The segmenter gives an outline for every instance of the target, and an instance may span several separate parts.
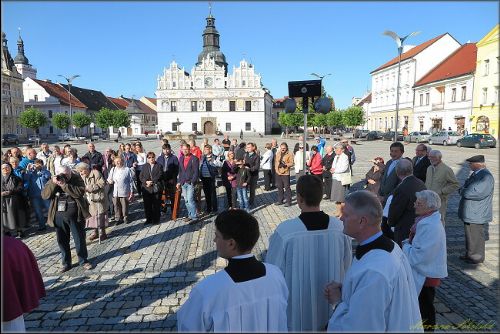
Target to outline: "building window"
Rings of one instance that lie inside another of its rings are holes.
[[[197,131],[197,123],[192,123],[192,131]]]
[[[423,104],[423,99],[424,95],[422,94],[420,94],[420,101],[419,99],[420,104],[418,105],[422,106]]]
[[[191,101],[191,111],[197,111],[197,101]]]
[[[483,88],[482,93],[482,104],[486,104],[487,102],[487,94],[488,88]]]
[[[489,60],[484,60],[484,76],[490,75],[489,74]]]
[[[232,111],[236,111],[236,101],[229,101],[229,110]]]
[[[242,80],[242,87],[245,87],[246,85],[246,81],[244,80]]]
[[[429,105],[430,101],[430,93],[426,93],[425,99],[426,103],[426,105]]]
[[[38,100],[38,95],[34,95],[34,99],[36,103]]]
[[[251,101],[245,101],[245,111],[251,111]]]
[[[206,101],[206,111],[212,111],[212,101]]]
[[[453,88],[452,91],[451,102],[455,102],[456,100],[456,88]]]
[[[51,118],[53,117],[53,113],[52,110],[48,110],[48,117]]]
[[[178,124],[177,122],[173,122],[172,125],[172,131],[178,131]]]
[[[466,86],[462,86],[461,89],[461,100],[464,101],[466,100]]]
[[[251,124],[250,122],[246,122],[245,125],[245,131],[251,131]]]
[[[49,131],[50,134],[53,134],[53,126],[50,126]]]
[[[171,101],[171,112],[176,112],[177,110],[177,105],[176,101]]]
[[[226,128],[225,126],[226,130],[227,131],[231,131],[231,123],[226,123]]]
[[[174,80],[172,83],[172,87],[175,88],[176,87],[176,83]]]
[[[404,116],[404,126],[407,127],[408,127],[409,123],[409,116]]]

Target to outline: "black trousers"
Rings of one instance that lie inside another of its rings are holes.
[[[108,209],[108,217],[110,217],[110,218],[115,216],[114,211],[113,196],[114,184],[107,184],[104,186],[104,190],[106,197],[107,195]]]
[[[158,197],[158,194],[153,194],[145,190],[142,192],[143,196],[143,201],[145,214],[147,223],[152,223],[154,224],[159,223],[160,219],[160,201]]]
[[[172,213],[175,202],[176,186],[176,180],[174,179],[161,179],[159,183],[160,185],[160,192],[158,196],[160,203],[160,207],[164,206],[163,207],[163,211],[165,212],[167,211],[167,207],[170,206],[171,210]],[[169,201],[168,200],[168,196],[170,199],[170,204],[162,202],[162,197],[164,189],[167,196],[167,200],[165,202]]]
[[[283,197],[285,197],[286,202],[291,205],[291,196],[290,179],[290,175],[280,175],[276,174],[276,180],[277,184],[278,196],[277,202],[282,204],[283,200]]]
[[[248,182],[249,196],[249,206],[252,207],[254,206],[255,196],[255,194],[257,186],[258,176],[258,172],[254,173],[249,173],[250,177]]]
[[[209,177],[200,177],[203,187],[203,191],[205,195],[206,205],[206,212],[209,213],[213,212],[217,212],[218,208],[217,198],[216,191],[215,182],[215,178]]]
[[[142,196],[142,190],[141,181],[139,177],[141,170],[140,172],[137,168],[135,171],[136,179],[136,186],[138,194]]]
[[[271,171],[271,188],[275,188],[276,186],[276,173],[274,165],[274,163],[273,163]]]
[[[86,244],[84,222],[78,222],[76,203],[74,205],[68,206],[68,210],[64,212],[56,212],[55,220],[54,222],[56,233],[57,242],[61,252],[63,267],[71,267],[72,264],[70,242],[70,232],[73,237],[75,245],[75,248],[79,261],[80,266],[88,261],[88,253]]]
[[[387,223],[388,219],[387,217],[382,217],[381,229],[383,233],[383,235],[389,238],[394,241],[394,233],[391,228]]]
[[[332,179],[332,175],[330,171],[323,171],[322,176],[323,179],[324,195],[326,195],[328,199],[331,197]]]
[[[227,203],[228,203],[227,206],[229,208],[233,207],[233,205],[237,202],[233,201],[233,193],[232,188],[230,184],[225,184],[224,186],[226,191]]]
[[[466,256],[474,261],[479,262],[484,262],[485,256],[485,241],[484,228],[483,224],[474,224],[464,223],[465,232],[466,252]]]
[[[424,328],[425,331],[429,331],[433,332],[436,324],[436,317],[434,304],[435,292],[435,287],[426,287],[424,286],[421,291],[418,298],[419,300],[419,307]]]
[[[273,181],[272,169],[266,170],[268,169],[264,169],[263,172],[264,176],[264,180],[265,190],[270,190],[271,188],[271,184]]]

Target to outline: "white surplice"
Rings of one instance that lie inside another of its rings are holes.
[[[352,253],[351,238],[343,234],[343,223],[335,217],[330,217],[328,229],[309,231],[299,218],[288,220],[280,224],[270,238],[266,261],[279,267],[283,273],[290,293],[288,301],[287,315],[288,319],[288,330],[293,331],[315,331],[324,330],[332,313],[333,309],[324,296],[324,289],[327,284],[334,280],[342,283],[345,274],[352,262]]]
[[[363,255],[360,260],[354,259],[351,267],[347,273],[342,288],[342,300],[337,306],[329,322],[328,327],[328,332],[341,332],[345,331],[364,332],[422,332],[419,304],[411,268],[406,257],[396,244],[391,253],[381,249],[374,249]]]
[[[188,299],[177,312],[177,323],[178,331],[217,332],[280,332],[287,331],[286,307],[288,295],[288,291],[282,274],[276,266],[265,263],[266,273],[263,277],[239,283],[234,282],[224,269],[198,283],[192,290]]]

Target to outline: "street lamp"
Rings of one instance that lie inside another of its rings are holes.
[[[392,31],[387,30],[382,34],[390,37],[395,40],[398,47],[398,52],[399,56],[398,63],[398,69],[396,93],[396,107],[395,124],[395,128],[394,141],[397,141],[398,117],[399,107],[399,93],[400,79],[400,75],[401,57],[403,49],[403,44],[406,39],[412,36],[416,36],[420,33],[419,31],[411,33],[401,38],[396,33]]]
[[[62,75],[57,75],[63,78],[67,81],[68,85],[69,106],[69,111],[71,122],[72,120],[72,114],[71,97],[71,82],[76,78],[81,76],[79,75],[74,75],[70,77],[69,78]]]
[[[95,125],[92,121],[89,126],[90,128],[90,140],[92,143],[93,139],[93,133]]]
[[[325,78],[327,76],[333,75],[330,73],[324,75],[320,75],[314,72],[312,73],[309,74],[313,76],[314,76],[320,79],[322,83],[323,78]],[[322,96],[324,96],[325,92],[323,88],[323,85],[322,87]]]

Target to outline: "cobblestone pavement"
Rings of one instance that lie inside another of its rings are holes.
[[[227,265],[225,260],[217,257],[214,242],[214,217],[205,218],[195,226],[187,225],[180,221],[169,221],[164,216],[159,226],[145,226],[142,203],[136,201],[131,207],[130,224],[108,227],[109,239],[99,244],[95,241],[88,243],[89,259],[96,265],[93,270],[86,272],[77,266],[61,276],[58,272],[62,265],[53,229],[42,234],[32,231],[24,241],[34,253],[38,261],[47,290],[47,296],[41,300],[41,305],[25,317],[27,331],[95,331],[128,330],[161,331],[176,330],[176,311],[187,298],[192,287],[198,281]],[[464,238],[463,225],[457,217],[459,194],[452,195],[449,202],[446,229],[447,235],[449,276],[437,290],[436,305],[438,314],[437,319],[441,331],[471,330],[498,331],[498,252],[499,248],[498,227],[498,153],[496,149],[482,150],[435,146],[443,152],[443,159],[454,171],[462,184],[469,173],[467,164],[462,164],[467,157],[478,154],[485,154],[488,167],[496,178],[494,202],[494,222],[489,225],[489,239],[486,245],[486,262],[476,266],[464,264],[457,258],[464,252]],[[260,224],[261,235],[254,252],[261,260],[265,255],[269,237],[279,223],[300,213],[297,205],[288,208],[272,206],[276,199],[276,191],[264,192],[263,187],[257,190],[255,214]],[[354,170],[354,181],[360,181],[370,166],[369,159],[379,156],[389,159],[389,142],[360,142],[354,146],[357,158]],[[160,151],[159,141],[151,139],[143,142],[146,150]],[[220,209],[224,208],[226,202],[224,191],[221,187],[218,191]],[[117,147],[115,142],[97,142],[97,150],[103,151],[106,146]],[[321,206],[326,213],[333,213],[334,206],[325,200]],[[415,143],[406,146],[406,156],[414,156]],[[260,148],[271,138],[252,138]],[[79,153],[83,154],[86,150],[85,145],[78,145]],[[73,263],[77,262],[72,240]],[[361,183],[356,183],[352,189],[358,188]],[[294,144],[295,140],[286,140],[290,144]],[[179,148],[174,144],[175,153]]]

